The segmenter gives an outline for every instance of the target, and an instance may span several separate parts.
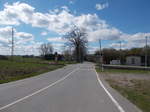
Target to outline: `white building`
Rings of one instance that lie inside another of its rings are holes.
[[[141,66],[141,57],[139,56],[127,56],[126,59],[126,63],[127,65],[136,66]]]
[[[121,65],[120,60],[111,60],[110,63],[112,65],[120,65],[120,63]]]

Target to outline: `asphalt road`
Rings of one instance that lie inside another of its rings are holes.
[[[0,112],[138,112],[139,110],[132,104],[107,85],[106,82],[99,78],[94,69],[94,66],[90,63],[85,63],[83,64],[69,65],[69,66],[44,74],[34,77],[18,81],[0,85]]]

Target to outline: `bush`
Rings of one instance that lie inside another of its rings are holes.
[[[1,55],[0,56],[0,60],[8,60],[8,57]]]

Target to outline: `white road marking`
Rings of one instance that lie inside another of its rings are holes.
[[[100,79],[98,75],[98,74],[94,68],[94,70],[95,72],[98,80],[101,86],[105,91],[115,105],[118,109],[120,112],[125,112],[125,111],[115,99],[106,88]]]
[[[28,98],[41,92],[55,85],[69,77],[69,76],[77,70],[78,70],[78,68],[69,73],[64,77],[49,85],[37,91],[22,98],[20,98],[20,99],[13,102],[2,107],[0,107],[0,111],[5,109],[11,106],[24,100]]]

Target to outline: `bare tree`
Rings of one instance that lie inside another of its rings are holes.
[[[68,50],[64,50],[63,54],[66,61],[71,61],[71,56],[72,58],[71,54],[72,53]]]
[[[67,45],[69,45],[69,46],[74,48],[74,52],[76,59],[77,62],[82,62],[84,58],[85,53],[86,55],[87,43],[88,43],[87,39],[87,35],[84,29],[81,29],[76,26],[74,27],[73,27],[71,31],[67,33],[64,37],[67,41]]]
[[[51,43],[45,43],[41,45],[39,49],[40,50],[40,54],[43,56],[51,54],[53,54],[53,47]]]

